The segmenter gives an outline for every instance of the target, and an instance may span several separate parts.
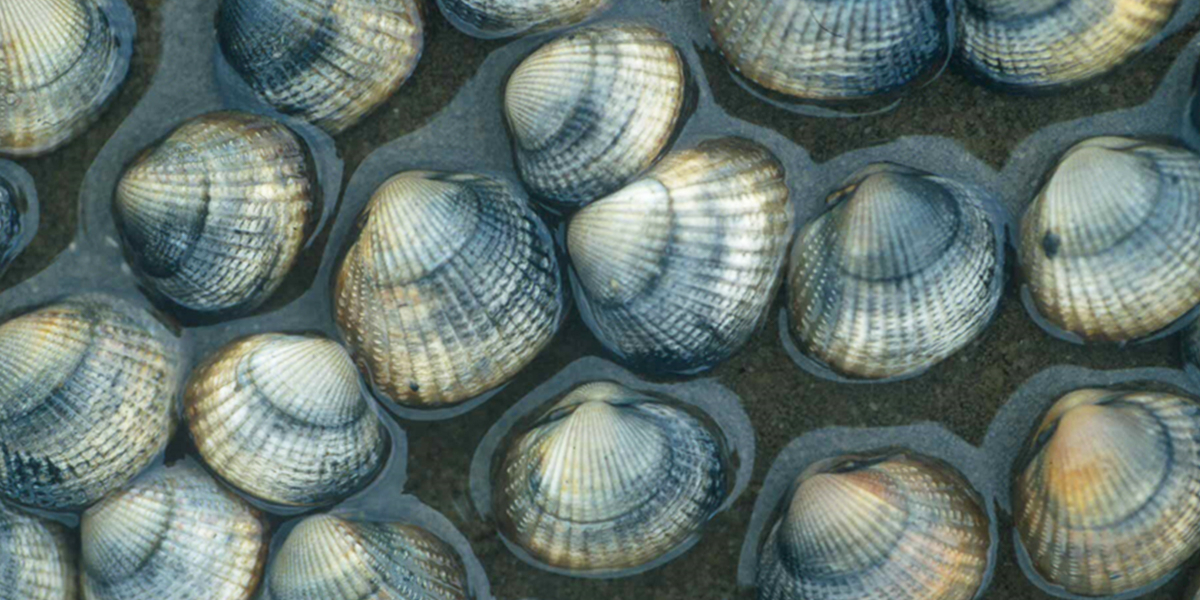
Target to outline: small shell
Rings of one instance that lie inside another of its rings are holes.
[[[218,37],[225,58],[260,97],[284,114],[296,115],[334,134],[348,129],[389,98],[412,75],[423,48],[423,21],[417,0],[223,0],[218,18]]]
[[[0,175],[0,273],[2,273],[19,250],[19,244],[22,232],[21,212],[19,207],[20,197],[18,189]]]
[[[990,520],[979,496],[962,476],[945,463],[906,451],[893,450],[861,456],[845,456],[815,464],[800,476],[778,520],[771,526],[760,556],[757,580],[759,600],[847,600],[865,598],[887,598],[891,600],[970,600],[976,596],[987,575],[991,543]]]
[[[1085,389],[1067,394],[1055,403],[1031,436],[1026,456],[1017,468],[1014,489],[1014,519],[1019,539],[1037,572],[1049,582],[1075,594],[1100,596],[1120,593],[1142,587],[1177,569],[1200,547],[1200,409],[1193,400],[1167,393]]]
[[[428,531],[411,524],[349,521],[331,515],[319,515],[305,519],[294,528],[272,561],[264,592],[264,600],[347,600],[397,598],[420,600],[465,600],[471,597],[465,566],[454,548]]]
[[[703,0],[712,35],[727,61],[749,80],[769,90],[801,98],[816,100],[858,99],[894,91],[922,78],[944,62],[948,52],[946,9],[940,0],[718,0]]]
[[[503,37],[564,27],[584,20],[593,14],[606,9],[613,0],[438,0],[439,7],[449,20],[468,34],[484,38]]]
[[[611,382],[591,382],[573,390],[510,440],[506,450],[498,453],[492,481],[493,505],[501,534],[544,564],[576,573],[605,574],[640,567],[661,558],[691,542],[727,498],[731,483],[731,463],[723,436],[706,417],[695,415],[678,405],[648,397]]]
[[[158,467],[129,488],[116,493],[85,512],[82,521],[82,583],[85,600],[249,600],[257,588],[265,566],[268,547],[267,526],[261,514],[243,500],[223,488],[195,463],[182,463],[172,467]]]
[[[76,600],[78,593],[76,558],[73,541],[65,528],[58,523],[29,515],[0,502],[0,574],[4,575],[3,586],[0,586],[0,600]]]
[[[199,116],[178,127],[165,139],[147,150],[126,169],[118,184],[114,201],[123,239],[136,267],[150,287],[186,309],[207,312],[251,308],[274,293],[290,270],[305,241],[306,227],[314,208],[314,182],[305,147],[295,134],[272,119],[243,113],[223,112]]]
[[[688,372],[711,367],[729,357],[747,341],[761,323],[777,289],[792,228],[793,209],[789,201],[782,165],[766,148],[736,137],[706,141],[694,149],[674,152],[642,178],[579,211],[569,222],[568,247],[577,277],[577,297],[591,329],[607,347],[638,368]]]
[[[533,359],[555,334],[565,312],[562,285],[553,245],[545,226],[508,183],[478,175],[420,172],[408,172],[394,176],[378,188],[360,219],[360,230],[337,273],[335,288],[336,319],[357,362],[377,392],[400,404],[422,409],[457,404],[504,384]]]
[[[802,352],[848,377],[885,378],[916,374],[951,355],[975,338],[988,324],[997,307],[1003,288],[1003,243],[994,200],[983,191],[954,180],[887,163],[875,163],[858,172],[829,197],[830,209],[800,230],[792,251],[788,279],[790,333]]]
[[[177,347],[160,324],[144,311],[104,295],[75,296],[0,324],[0,493],[16,502],[53,510],[81,508],[92,503],[131,480],[160,454],[175,427],[179,356]]]
[[[666,35],[648,27],[632,25],[606,25],[575,30],[544,45],[520,63],[509,78],[504,93],[505,113],[514,139],[517,166],[526,185],[535,196],[553,203],[575,208],[611,192],[652,165],[667,148],[683,111],[685,95],[685,68],[681,57]]]
[[[63,145],[84,131],[95,121],[122,84],[130,66],[135,26],[131,12],[124,0],[9,0],[0,3],[0,40],[4,40],[0,55],[0,133],[0,153],[19,156],[34,156],[49,152]]]
[[[1021,220],[1020,263],[1035,309],[1053,326],[1089,341],[1125,341],[1147,336],[1177,321],[1200,302],[1200,192],[1200,156],[1184,149],[1124,138],[1102,137],[1084,141],[1065,152]]]

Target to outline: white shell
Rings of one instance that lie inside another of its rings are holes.
[[[607,8],[613,0],[438,0],[438,6],[451,22],[468,34],[484,38],[502,37],[547,30],[567,26],[584,20],[590,16]]]
[[[78,593],[75,541],[61,524],[27,514],[0,501],[0,574],[4,575],[3,584],[0,588],[0,600],[76,600]]]

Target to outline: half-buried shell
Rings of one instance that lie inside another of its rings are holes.
[[[438,5],[450,21],[468,34],[484,38],[502,37],[563,27],[585,20],[591,15],[608,7],[613,0],[438,0]]]
[[[78,581],[75,545],[65,527],[58,523],[29,515],[0,501],[0,573],[4,574],[4,584],[0,591],[0,600],[76,600],[78,593]]]

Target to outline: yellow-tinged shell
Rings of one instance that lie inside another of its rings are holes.
[[[611,4],[612,0],[438,0],[438,6],[451,21],[469,34],[485,38],[501,37],[564,27],[584,20],[593,14],[603,10]]]
[[[76,600],[78,593],[78,579],[74,541],[61,524],[33,516],[0,502],[0,574],[4,575],[3,585],[0,585],[0,600]]]

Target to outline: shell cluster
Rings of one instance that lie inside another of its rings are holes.
[[[469,34],[485,38],[503,37],[563,27],[585,20],[594,13],[604,10],[611,4],[611,0],[438,0],[438,7],[455,25]]]
[[[74,542],[64,526],[56,522],[33,516],[0,502],[0,573],[5,574],[4,585],[0,590],[0,600],[75,600],[78,595],[78,577]]]

